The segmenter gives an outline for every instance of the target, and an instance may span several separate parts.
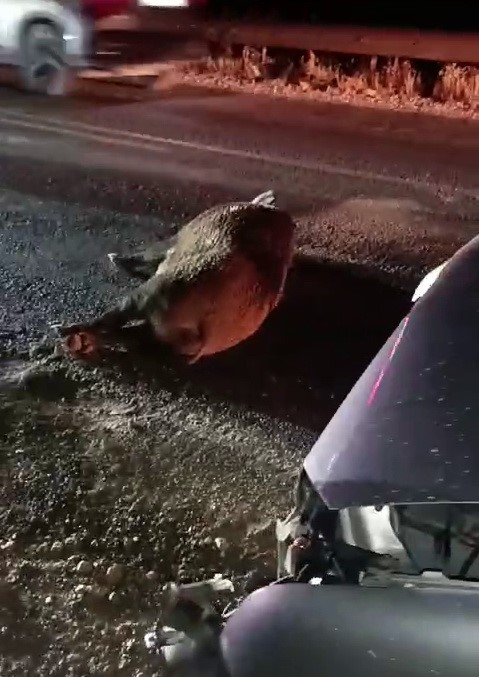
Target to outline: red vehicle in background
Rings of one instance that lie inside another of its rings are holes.
[[[91,20],[96,21],[107,18],[111,16],[127,14],[136,8],[136,2],[129,0],[82,0],[79,4],[83,14]]]
[[[194,9],[206,6],[208,0],[80,0],[80,5],[83,13],[92,20],[97,21],[113,16],[128,14],[134,12],[139,8],[143,7],[163,9],[178,9],[182,8],[187,9]]]
[[[83,17],[88,27],[89,38],[90,46],[88,51],[94,56],[96,49],[96,23],[114,16],[127,15],[133,16],[136,15],[141,16],[141,10],[154,10],[156,9],[166,11],[170,14],[170,10],[199,10],[205,8],[208,4],[208,0],[74,0],[77,9]]]

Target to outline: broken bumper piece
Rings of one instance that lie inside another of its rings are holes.
[[[183,585],[170,584],[166,590],[166,603],[165,624],[159,628],[148,632],[144,638],[145,647],[151,652],[157,655],[161,664],[181,677],[226,677],[220,656],[219,639],[225,622],[234,611],[236,605],[229,604],[220,612],[215,608],[224,594],[234,595],[235,590],[231,581],[218,575],[211,580]]]

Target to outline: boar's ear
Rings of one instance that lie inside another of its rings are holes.
[[[269,190],[265,192],[256,196],[251,202],[252,204],[260,206],[269,207],[276,207],[276,198],[275,194],[273,190]]]
[[[109,253],[107,256],[110,261],[117,270],[120,270],[129,275],[130,277],[144,281],[150,278],[156,271],[158,265],[154,263],[146,261],[144,257],[135,255],[124,257],[116,253]]]
[[[116,253],[111,253],[107,255],[110,261],[117,270],[121,270],[133,278],[146,281],[156,273],[158,268],[172,251],[177,241],[177,235],[171,237],[155,243],[145,248],[134,251],[126,256],[121,256]]]

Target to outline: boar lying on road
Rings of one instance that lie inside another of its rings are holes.
[[[141,320],[149,322],[157,338],[168,344],[191,364],[203,357],[229,349],[254,334],[279,302],[293,257],[295,224],[288,213],[276,208],[274,192],[269,191],[248,202],[232,203],[211,208],[184,225],[175,236],[151,249],[125,258],[112,253],[108,257],[117,267],[144,281],[118,304],[96,319],[88,323],[60,327],[61,335],[70,335],[79,332],[101,333],[119,329],[130,321]]]

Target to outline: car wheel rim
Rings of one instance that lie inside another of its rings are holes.
[[[63,50],[61,45],[61,41],[56,34],[47,27],[40,26],[36,26],[32,28],[26,48],[26,63],[28,79],[32,86],[35,90],[48,92],[55,89],[61,79],[64,72],[64,67]]]

